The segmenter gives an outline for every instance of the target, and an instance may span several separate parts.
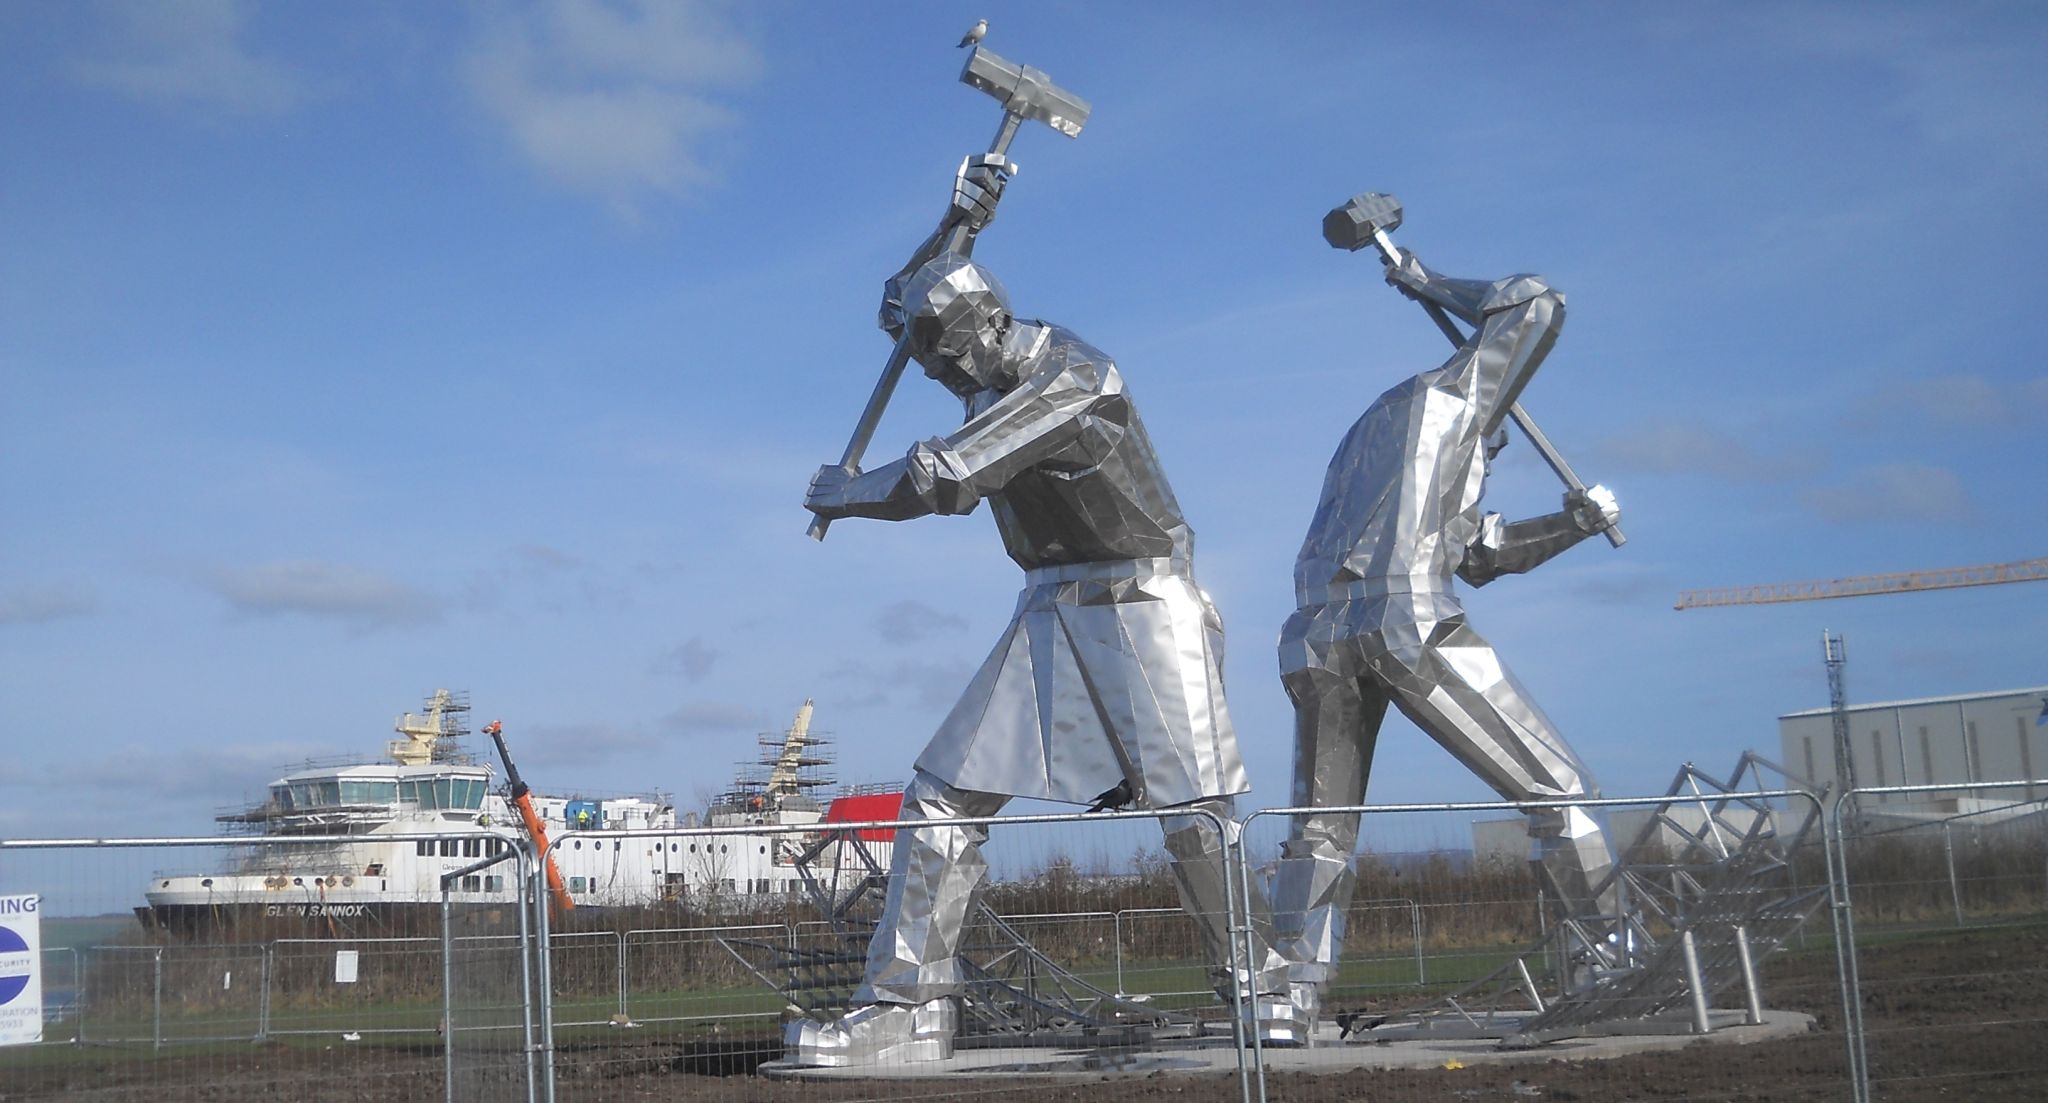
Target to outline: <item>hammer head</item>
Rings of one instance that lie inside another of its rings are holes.
[[[1054,85],[1044,72],[1033,67],[1017,65],[982,47],[977,47],[971,53],[961,74],[960,81],[992,95],[1010,113],[1024,119],[1042,121],[1069,138],[1078,136],[1086,122],[1090,111],[1089,103]]]
[[[1400,226],[1402,221],[1402,208],[1398,199],[1387,193],[1363,193],[1330,211],[1323,221],[1323,236],[1333,247],[1355,251],[1374,244],[1376,233],[1390,231]]]

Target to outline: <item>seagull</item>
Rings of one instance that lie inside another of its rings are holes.
[[[958,44],[956,48],[964,48],[975,45],[981,42],[986,34],[989,22],[984,18],[976,22],[966,33]]]

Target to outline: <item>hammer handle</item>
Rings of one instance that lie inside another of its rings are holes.
[[[864,408],[842,457],[840,466],[850,475],[855,473],[910,358],[909,331],[906,323],[904,336],[898,340]],[[993,155],[1004,156],[1023,120],[1023,116],[1011,111],[1005,111],[1004,119],[988,151]],[[976,232],[963,220],[952,228],[940,252],[955,252],[964,256],[971,254]],[[823,542],[832,519],[814,516],[807,532],[812,539]]]
[[[1510,406],[1509,414],[1556,475],[1572,491],[1585,492],[1586,485],[1518,401]],[[1453,345],[1461,347],[1468,339],[1439,305],[1425,300],[1420,302],[1431,319]],[[1390,264],[1398,262],[1398,255],[1384,230],[1375,229],[1373,238]],[[1603,531],[1612,547],[1620,547],[1626,543],[1626,537],[1616,524]]]
[[[878,426],[883,413],[906,366],[910,355],[907,327],[905,335],[898,340],[866,404],[843,454],[840,466],[850,474],[855,472]],[[830,526],[831,518],[814,516],[807,532],[812,539],[822,542]]]

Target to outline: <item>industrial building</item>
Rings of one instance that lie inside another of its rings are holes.
[[[1890,814],[1952,815],[2020,801],[2048,799],[2048,784],[2040,784],[2048,772],[2048,685],[2030,688],[1854,705],[1846,708],[1853,783],[1860,788],[1972,782],[2013,782],[1960,794],[1885,794],[1864,799],[1867,806],[1882,806]],[[1817,786],[1841,787],[1837,776],[1831,709],[1817,708],[1780,716],[1782,765]]]

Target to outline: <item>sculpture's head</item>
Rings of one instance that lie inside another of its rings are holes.
[[[902,289],[910,353],[930,376],[963,398],[989,388],[1006,389],[1015,383],[1003,350],[1012,319],[1006,291],[994,275],[965,257],[948,252],[921,267]]]

